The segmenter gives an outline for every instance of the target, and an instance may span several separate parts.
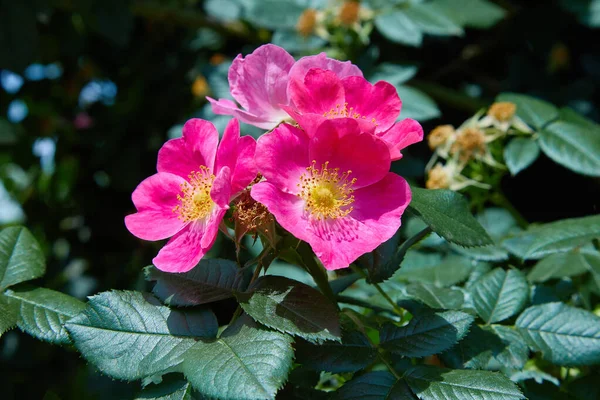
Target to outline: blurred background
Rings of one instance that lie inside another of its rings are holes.
[[[229,118],[213,115],[204,96],[228,97],[227,69],[237,53],[248,54],[268,41],[284,47],[296,57],[325,51],[332,57],[353,60],[372,81],[384,79],[396,85],[403,102],[402,117],[412,117],[422,122],[426,133],[439,124],[458,124],[492,102],[497,93],[509,91],[532,95],[575,110],[597,122],[600,78],[600,1],[466,0],[413,1],[391,0],[352,1],[334,0],[19,0],[0,0],[0,227],[24,223],[44,246],[49,270],[40,285],[65,292],[79,298],[110,289],[145,289],[142,268],[149,264],[162,244],[138,241],[124,228],[123,217],[135,210],[129,196],[141,180],[155,172],[156,153],[165,140],[181,136],[181,125],[192,116],[213,120],[220,132]],[[140,387],[102,377],[71,349],[47,345],[13,329],[0,339],[0,383],[9,399],[78,399],[131,398]],[[543,222],[598,213],[599,180],[572,173],[542,155],[532,167],[515,177],[505,176],[500,184],[507,197],[529,222]],[[422,187],[425,168],[431,153],[425,142],[414,146],[392,168]],[[243,124],[242,133],[259,137],[261,130]],[[390,10],[404,10],[405,19],[390,19]]]

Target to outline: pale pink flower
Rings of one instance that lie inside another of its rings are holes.
[[[199,119],[191,119],[183,126],[183,137],[167,141],[159,151],[157,167],[158,173],[142,181],[132,194],[132,199],[137,209],[136,213],[126,216],[125,223],[128,230],[140,239],[156,241],[172,237],[153,260],[155,267],[168,272],[186,272],[193,268],[211,247],[216,239],[220,223],[229,206],[230,201],[254,179],[257,173],[254,157],[256,141],[250,136],[240,137],[239,122],[233,118],[227,126],[219,145],[219,134],[212,123]]]
[[[411,200],[410,187],[403,178],[389,171],[391,161],[388,149],[384,142],[371,134],[362,132],[356,120],[347,118],[326,121],[316,128],[316,132],[307,132],[285,123],[259,138],[255,160],[266,180],[253,186],[251,192],[253,198],[266,206],[281,226],[298,238],[310,244],[316,255],[327,269],[331,270],[347,267],[361,255],[371,251],[394,235],[400,226],[403,212]]]
[[[280,107],[289,105],[288,84],[290,78],[302,79],[308,70],[315,67],[330,70],[339,77],[352,76],[362,76],[360,69],[349,62],[343,62],[325,57],[325,53],[313,56],[304,57],[295,62],[293,57],[282,48],[272,44],[267,44],[260,47],[244,58],[241,54],[236,57],[232,63],[228,73],[228,77],[231,94],[241,108],[233,101],[228,99],[221,99],[217,100],[207,97],[215,114],[231,115],[246,123],[269,130],[275,127],[284,120],[289,120],[289,115]]]
[[[351,76],[341,77],[328,70],[317,68],[312,68],[302,77],[295,76],[290,80],[288,91],[292,104],[283,107],[289,114],[307,132],[314,132],[316,127],[324,120],[339,118],[353,118],[358,122],[363,132],[370,132],[385,141],[389,148],[391,159],[396,160],[402,157],[400,150],[423,139],[423,130],[419,123],[411,118],[396,122],[400,112],[402,103],[394,86],[384,81],[371,84],[361,76]]]

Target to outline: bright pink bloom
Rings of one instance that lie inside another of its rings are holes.
[[[259,138],[255,160],[266,180],[253,186],[251,192],[253,198],[266,206],[280,225],[296,237],[309,243],[317,256],[326,268],[331,270],[346,267],[361,255],[371,251],[394,235],[401,224],[401,216],[412,198],[409,186],[402,177],[388,171],[391,163],[388,148],[382,140],[368,133],[362,133],[358,123],[352,119],[347,118],[325,121],[313,132],[307,132],[287,124],[283,124]]]
[[[274,128],[281,122],[289,118],[288,114],[282,109],[280,105],[289,105],[288,84],[291,78],[302,79],[308,70],[315,67],[330,70],[338,76],[362,76],[360,69],[349,62],[343,62],[325,57],[325,52],[315,56],[303,57],[296,63],[293,57],[282,48],[272,44],[267,44],[260,47],[244,58],[241,54],[236,57],[229,68],[228,77],[231,95],[242,106],[241,110],[233,100],[223,99],[216,100],[206,97],[211,102],[214,114],[231,115],[246,123],[268,130]]]
[[[315,132],[318,125],[324,120],[338,118],[352,118],[357,120],[363,132],[370,132],[384,140],[389,148],[391,159],[396,160],[402,157],[400,150],[423,139],[423,129],[417,121],[410,119],[406,119],[396,122],[400,112],[402,103],[394,86],[384,81],[380,81],[373,85],[361,76],[351,76],[341,77],[330,71],[318,68],[312,68],[302,77],[295,77],[290,80],[288,91],[293,105],[283,107],[290,115],[306,132]]]
[[[217,236],[219,225],[232,199],[256,177],[257,171],[254,161],[256,141],[250,136],[240,137],[239,122],[233,118],[227,126],[219,145],[219,134],[212,123],[199,119],[191,119],[183,126],[183,137],[167,141],[159,151],[157,167],[158,173],[142,181],[131,196],[138,212],[125,217],[125,224],[130,232],[141,239],[154,241],[172,237],[153,260],[155,267],[168,272],[187,272],[195,266],[213,244]]]

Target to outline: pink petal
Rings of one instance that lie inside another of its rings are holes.
[[[423,140],[423,128],[417,121],[408,118],[394,124],[388,131],[381,134],[380,137],[390,146],[390,154],[393,161],[401,158],[402,156],[400,150],[412,144],[419,142]]]
[[[354,191],[355,200],[353,204],[354,208],[350,216],[376,231],[379,239],[382,243],[394,235],[401,225],[401,217],[404,211],[411,201],[411,193],[410,188],[405,179],[396,174],[389,172],[382,180],[370,186]]]
[[[305,132],[297,128],[287,124],[282,124],[271,132],[263,135],[258,139],[256,151],[255,161],[261,172],[268,181],[276,185],[279,189],[289,193],[298,193],[298,185],[300,176],[307,171],[305,170],[310,164],[308,155],[309,139]]]
[[[216,210],[207,221],[201,220],[188,224],[185,228],[178,233],[160,250],[158,254],[153,260],[153,264],[161,271],[179,273],[186,272],[194,268],[214,243],[216,239],[219,224],[225,214],[225,210]]]
[[[310,113],[304,114],[301,113],[292,106],[281,106],[288,114],[291,118],[297,122],[300,127],[304,130],[309,137],[312,137],[316,131],[319,125],[328,119],[321,114],[314,114]]]
[[[317,168],[329,161],[328,168],[339,168],[341,173],[351,170],[350,179],[357,178],[352,188],[356,189],[370,185],[382,179],[388,172],[391,164],[389,150],[385,142],[369,133],[361,133],[357,122],[349,117],[324,121],[319,127],[309,146],[309,158],[316,161]]]
[[[256,142],[253,137],[248,136],[240,137],[239,123],[235,118],[228,123],[218,148],[216,157],[215,172],[226,166],[231,170],[231,195],[234,196],[246,187],[257,176],[257,169],[254,161],[254,157],[256,146]]]
[[[373,85],[363,78],[354,76],[355,77],[347,77],[342,80],[345,92],[345,97],[348,107],[353,107],[355,112],[360,114],[367,121],[375,120],[376,126],[376,132],[382,132],[388,130],[394,123],[400,114],[401,106],[401,101],[394,86],[384,81],[380,81]]]
[[[214,203],[220,208],[228,209],[231,196],[231,169],[227,166],[223,166],[218,172],[212,185],[210,196]]]
[[[348,76],[363,76],[363,75],[360,69],[349,61],[343,62],[333,59],[327,57],[326,53],[323,52],[317,55],[303,57],[294,64],[289,73],[290,79],[292,80],[297,79],[302,80],[311,68],[318,68],[331,71],[341,78]]]
[[[303,80],[291,80],[289,86],[290,97],[297,110],[303,113],[312,113],[322,115],[330,111],[340,111],[344,106],[344,89],[340,80],[333,72],[317,68],[309,70]]]
[[[266,44],[258,48],[252,53],[244,58],[240,54],[235,58],[229,70],[228,76],[231,94],[241,106],[256,116],[264,117],[280,110],[278,104],[288,104],[289,100],[287,95],[288,75],[290,69],[294,63],[294,58],[282,48],[271,44]]]
[[[205,98],[211,103],[213,112],[219,115],[231,115],[243,122],[260,128],[269,130],[274,128],[283,120],[287,117],[286,113],[284,111],[280,110],[271,114],[265,114],[262,118],[249,112],[241,109],[232,101],[227,99],[220,99],[217,101],[209,97]]]
[[[159,151],[157,167],[158,172],[169,172],[185,178],[193,171],[198,171],[200,166],[206,166],[211,170],[213,169],[219,135],[213,124],[208,121],[200,119],[190,119],[185,124],[183,128],[183,137],[167,141]]]
[[[179,176],[168,173],[159,173],[149,177],[140,183],[133,193],[132,198],[138,212],[125,217],[125,224],[128,230],[134,235],[145,240],[161,240],[173,235],[182,229],[186,224],[178,219],[178,215],[172,211],[179,203],[177,196],[181,191],[181,185],[187,185],[186,181]]]

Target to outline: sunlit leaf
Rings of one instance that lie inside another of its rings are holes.
[[[541,352],[543,358],[558,365],[575,366],[596,364],[600,363],[600,318],[588,311],[568,306],[563,303],[555,302],[529,307],[520,315],[516,322],[516,326],[531,348],[535,351]]]
[[[130,380],[139,379],[172,370],[180,365],[186,352],[200,339],[215,337],[218,327],[215,315],[210,310],[175,311],[163,306],[154,298],[149,295],[131,291],[111,291],[91,297],[85,310],[67,323],[66,327],[76,347],[86,359],[104,373],[115,378]]]
[[[38,243],[35,238],[26,228],[17,226],[6,228],[0,232],[0,291],[12,285],[25,281],[41,277],[45,272],[45,264],[44,255]]]
[[[530,166],[538,157],[540,153],[540,149],[535,140],[528,138],[519,137],[512,139],[504,149],[504,158],[506,165],[513,176]]]
[[[520,271],[512,269],[506,271],[500,268],[496,268],[482,277],[471,287],[470,291],[472,295],[475,308],[482,319],[488,324],[500,321],[510,317],[520,311],[524,306],[527,301],[529,293],[529,286],[527,281],[524,276]]]
[[[75,298],[60,292],[44,288],[34,288],[36,289],[10,290],[6,292],[6,296],[12,299],[19,306],[18,327],[36,338],[58,344],[65,344],[70,343],[69,337],[64,325],[66,321],[75,316],[84,310],[85,304]]]
[[[201,394],[209,398],[262,399],[273,399],[275,394],[285,381],[292,364],[293,352],[291,346],[292,338],[284,334],[259,328],[249,317],[241,317],[232,325],[227,328],[216,341],[209,343],[200,342],[186,353],[183,365],[183,371],[190,382]]]

